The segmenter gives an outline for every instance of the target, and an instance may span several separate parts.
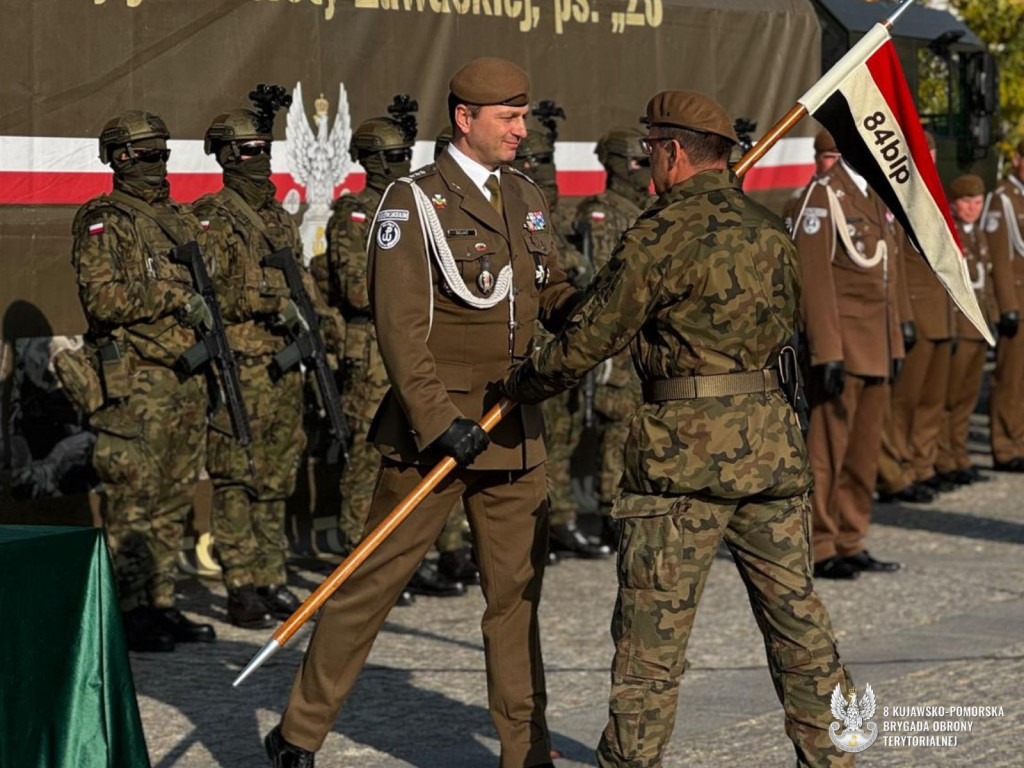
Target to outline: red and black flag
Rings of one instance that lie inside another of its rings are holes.
[[[976,300],[942,183],[930,154],[920,120],[887,27],[878,23],[857,45],[798,101],[830,131],[843,158],[868,181],[903,227],[964,315],[980,330],[991,345],[995,343]]]

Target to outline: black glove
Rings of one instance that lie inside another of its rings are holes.
[[[843,392],[845,375],[844,372],[844,365],[842,361],[835,361],[816,366],[819,374],[825,396],[830,399],[840,396]]]
[[[466,418],[456,418],[445,432],[433,442],[434,447],[444,454],[452,457],[461,465],[468,465],[481,453],[486,449],[490,442],[490,438],[477,422]]]
[[[904,363],[904,358],[895,358],[891,360],[890,379],[890,383],[895,383],[899,378],[903,369]]]
[[[901,330],[904,344],[905,352],[909,353],[911,349],[915,346],[917,340],[915,323],[912,321],[906,321],[901,324]]]
[[[1019,325],[1019,314],[1016,310],[1002,313],[997,325],[998,332],[1001,337],[1009,338],[1013,338],[1017,333]]]

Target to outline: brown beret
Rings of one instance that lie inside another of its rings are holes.
[[[702,93],[689,91],[661,91],[648,102],[645,119],[641,120],[650,126],[666,126],[677,127],[721,136],[737,144],[738,139],[730,119],[722,107],[715,101]]]
[[[832,153],[838,152],[835,141],[831,133],[827,130],[822,129],[816,136],[814,142],[814,148],[815,154]]]
[[[961,175],[952,181],[949,186],[950,198],[954,200],[960,198],[982,196],[986,193],[985,183],[983,179],[976,175]]]
[[[936,151],[937,148],[934,136],[930,131],[924,131],[927,146],[930,151]]]
[[[450,81],[449,88],[450,92],[459,102],[474,105],[489,105],[528,106],[529,79],[525,71],[511,61],[493,57],[483,57],[474,59],[457,71]]]

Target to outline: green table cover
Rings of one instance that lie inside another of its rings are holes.
[[[0,768],[149,768],[148,758],[118,610],[115,586],[102,529],[37,526],[0,526]]]

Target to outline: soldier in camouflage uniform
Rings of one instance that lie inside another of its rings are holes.
[[[344,544],[352,549],[363,537],[380,461],[379,452],[366,440],[373,417],[390,383],[380,355],[371,318],[366,279],[366,233],[384,193],[392,182],[410,174],[416,120],[406,124],[385,115],[364,121],[354,132],[350,148],[351,158],[361,164],[366,173],[366,187],[359,193],[341,195],[335,202],[328,226],[325,266],[317,275],[322,290],[326,290],[329,303],[341,311],[347,324],[341,388],[343,407],[351,428],[352,446],[340,484],[341,503],[340,526]],[[466,581],[474,581],[476,571],[464,539],[465,517],[460,505],[442,532],[438,544],[445,568]],[[443,576],[434,564],[424,561],[399,604],[409,604],[416,593],[438,596],[458,596],[466,591],[460,579]]]
[[[548,452],[546,467],[549,498],[550,532],[550,549],[553,563],[560,556],[600,559],[611,555],[609,546],[590,542],[577,525],[577,509],[572,490],[571,466],[573,454],[584,432],[584,410],[581,389],[576,387],[542,403],[545,426],[545,441]],[[556,167],[554,159],[554,121],[549,119],[546,130],[530,129],[517,148],[516,158],[512,165],[529,177],[543,192],[549,207],[552,228],[558,248],[560,260],[559,265],[577,287],[584,288],[592,273],[575,247],[571,219],[560,206]]]
[[[832,747],[828,733],[831,691],[850,684],[838,656],[828,615],[813,587],[809,546],[809,464],[797,417],[780,390],[776,364],[795,329],[800,298],[797,253],[780,220],[747,198],[726,163],[736,134],[721,107],[700,93],[668,91],[655,95],[646,108],[651,135],[645,140],[659,197],[626,234],[582,304],[556,341],[539,349],[506,380],[507,391],[520,402],[536,402],[578,381],[587,370],[630,345],[644,387],[644,402],[633,418],[626,447],[623,490],[612,512],[623,524],[618,555],[619,595],[611,627],[617,649],[613,663],[609,722],[598,747],[598,764],[604,768],[658,766],[672,733],[687,641],[706,576],[723,538],[742,575],[765,643],[769,664],[800,766],[851,766],[853,758]]]
[[[92,463],[103,484],[104,515],[128,646],[135,650],[170,651],[176,642],[215,640],[212,626],[194,624],[175,609],[175,572],[194,486],[205,461],[207,394],[202,376],[182,378],[173,370],[177,359],[197,341],[193,329],[210,324],[212,315],[202,298],[194,292],[189,270],[168,260],[173,247],[204,237],[192,210],[171,200],[166,175],[168,131],[159,116],[131,110],[108,122],[100,135],[100,159],[114,169],[113,191],[90,200],[77,213],[73,227],[73,261],[90,341],[97,348],[103,384],[103,405],[90,419],[98,436]]]
[[[228,619],[237,626],[262,629],[292,614],[301,602],[286,586],[287,539],[284,531],[285,503],[294,491],[306,436],[302,428],[303,384],[300,369],[292,369],[275,381],[270,374],[271,360],[307,322],[291,297],[282,271],[261,267],[261,259],[280,249],[290,247],[298,260],[303,252],[296,223],[275,199],[276,187],[270,180],[273,112],[238,109],[216,116],[205,135],[204,151],[215,156],[223,171],[223,189],[195,201],[195,209],[209,237],[204,255],[222,308],[228,342],[238,359],[243,398],[252,431],[251,468],[247,454],[236,442],[226,408],[220,408],[210,421],[208,467],[214,486],[212,533],[228,596]]]
[[[650,201],[650,162],[639,144],[644,133],[634,128],[615,128],[604,135],[597,144],[596,153],[607,174],[605,191],[583,200],[577,208],[574,228],[584,245],[584,252],[589,254],[595,273],[604,268],[623,233],[632,226]],[[595,369],[596,382],[594,408],[601,421],[601,470],[599,488],[599,497],[603,518],[610,523],[609,515],[623,471],[623,447],[628,435],[629,419],[641,400],[640,383],[627,350]],[[613,546],[617,544],[616,526],[605,523],[605,543]]]

